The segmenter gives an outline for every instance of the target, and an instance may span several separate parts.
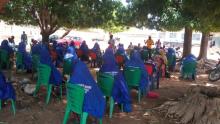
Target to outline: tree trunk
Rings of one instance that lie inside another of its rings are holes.
[[[198,60],[202,59],[206,59],[207,57],[208,43],[209,37],[209,33],[202,32],[202,36],[200,48],[200,54],[199,52]]]
[[[183,57],[181,58],[183,58],[188,55],[191,54],[192,42],[192,29],[189,27],[185,27],[184,41],[183,48]]]
[[[41,33],[42,37],[42,43],[46,45],[49,45],[49,34],[48,34],[44,32]]]
[[[66,31],[61,37],[61,39],[68,35],[71,31],[71,29],[70,29],[66,30]]]

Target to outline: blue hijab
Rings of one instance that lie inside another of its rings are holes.
[[[83,108],[83,112],[87,112],[93,116],[97,117],[98,118],[103,118],[103,117],[105,113],[105,100],[102,93],[97,84],[93,78],[89,70],[86,65],[86,64],[79,60],[77,60],[76,65],[73,69],[71,77],[69,82],[73,84],[77,84],[84,87],[86,91],[85,97],[84,100]]]
[[[23,62],[25,69],[31,70],[32,68],[32,60],[31,56],[26,50],[26,43],[24,42],[20,42],[18,46],[18,52],[22,54]]]
[[[85,41],[83,41],[80,47],[80,50],[84,51],[83,52],[83,54],[87,55],[89,51],[89,49]]]
[[[187,56],[183,58],[182,63],[183,64],[189,62],[196,62],[197,60],[197,58],[192,54],[191,54],[187,55]]]
[[[56,85],[60,85],[62,82],[62,77],[61,73],[60,73],[52,62],[52,60],[50,56],[49,51],[46,47],[47,46],[42,46],[42,48],[40,52],[40,62],[41,64],[45,64],[51,67],[51,72],[50,79],[49,83]]]
[[[119,44],[118,48],[116,52],[116,54],[125,55],[125,50],[123,44]]]
[[[67,51],[65,55],[64,54],[64,59],[68,59],[71,58],[72,60],[76,60],[78,58],[76,52],[75,53],[75,48],[71,46],[70,45],[67,49]]]
[[[172,48],[168,48],[168,51],[166,55],[169,62],[170,59],[173,60],[172,63],[170,63],[171,66],[175,66],[176,64],[176,59],[175,50]]]
[[[141,70],[141,76],[140,87],[142,91],[142,92],[146,92],[146,89],[150,88],[149,87],[149,77],[147,71],[146,71],[144,63],[142,59],[141,58],[139,51],[136,50],[135,49],[131,55],[130,59],[127,61],[126,60],[125,67],[139,67]]]
[[[16,98],[15,90],[14,89],[11,83],[7,82],[6,81],[4,74],[0,71],[0,99],[3,100],[11,99],[15,100]]]
[[[13,49],[9,44],[7,40],[3,40],[1,44],[1,47],[0,48],[7,51],[9,55],[13,53]]]
[[[101,51],[100,48],[99,44],[96,42],[93,47],[92,50],[96,53],[100,52]]]
[[[40,55],[40,52],[42,48],[42,44],[38,43],[36,44],[34,44],[31,49],[31,54],[34,55]]]
[[[130,95],[127,84],[122,73],[119,69],[114,56],[113,51],[111,48],[107,48],[105,53],[103,57],[103,60],[104,62],[100,70],[100,72],[105,73],[112,72],[117,73],[114,77],[114,83],[112,91],[112,94],[113,98],[117,103],[122,104],[123,104],[124,110],[126,112],[131,112],[131,100]]]

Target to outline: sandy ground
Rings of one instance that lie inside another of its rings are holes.
[[[179,73],[172,73],[171,78],[167,79],[161,79],[160,84],[160,89],[155,91],[161,95],[158,99],[151,99],[144,97],[142,98],[141,103],[137,103],[137,95],[136,91],[132,91],[131,95],[132,97],[132,107],[133,111],[130,113],[126,113],[120,112],[118,107],[116,104],[114,111],[113,118],[111,119],[108,118],[108,112],[109,106],[107,108],[105,116],[103,120],[103,124],[174,124],[175,122],[170,121],[163,116],[154,111],[154,108],[159,106],[166,101],[171,100],[175,100],[182,97],[187,90],[191,85],[206,85],[208,86],[219,85],[220,81],[212,83],[208,82],[207,78],[207,74],[202,74],[198,75],[196,81],[187,81],[178,79]],[[15,77],[16,81],[14,84],[16,88],[17,95],[16,106],[17,111],[15,117],[10,110],[10,105],[9,103],[3,106],[3,108],[0,112],[0,124],[61,124],[63,119],[65,110],[66,101],[64,97],[61,101],[53,95],[49,105],[45,105],[45,90],[41,89],[39,97],[35,98],[26,94],[19,89],[18,83],[23,77],[30,78],[32,75],[24,73],[20,74],[16,74],[12,72],[13,77]],[[75,114],[71,114],[68,124],[72,124],[77,117]],[[96,123],[94,119],[90,117],[87,123],[90,124]],[[95,77],[95,70],[91,70],[92,73]],[[35,80],[32,80],[32,84],[36,82]],[[4,72],[7,76],[10,73]]]

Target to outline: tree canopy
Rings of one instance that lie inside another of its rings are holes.
[[[43,42],[48,42],[49,35],[53,33],[61,27],[74,28],[100,27],[113,18],[115,18],[114,15],[115,11],[115,6],[119,6],[118,1],[106,0],[101,0],[103,1],[97,0],[12,0],[14,1],[9,1],[5,8],[5,13],[1,15],[1,19],[9,23],[13,23],[21,25],[38,25],[41,30],[42,38]]]

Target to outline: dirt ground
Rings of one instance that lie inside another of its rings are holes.
[[[214,82],[214,84],[208,81],[207,74],[199,74],[196,81],[192,81],[180,80],[178,79],[179,75],[178,73],[172,73],[171,78],[167,79],[160,79],[160,89],[155,91],[161,96],[157,99],[150,99],[146,97],[143,97],[140,104],[137,101],[137,94],[134,90],[132,93],[132,107],[133,111],[130,113],[124,113],[119,111],[117,104],[115,107],[112,120],[108,118],[108,106],[107,108],[105,116],[103,120],[103,124],[174,124],[176,123],[169,120],[162,115],[153,110],[154,108],[159,106],[165,102],[171,100],[176,100],[182,97],[187,90],[188,86],[200,84],[209,86],[216,85],[220,84],[220,81]],[[52,95],[49,105],[45,105],[45,98],[46,94],[45,90],[41,89],[40,95],[36,98],[32,96],[26,94],[20,90],[18,82],[24,77],[30,78],[32,75],[24,73],[20,74],[15,74],[13,71],[11,74],[16,80],[13,85],[15,86],[17,94],[16,107],[16,113],[15,117],[10,110],[10,103],[3,105],[3,109],[0,112],[0,124],[61,124],[63,119],[65,110],[66,102],[65,98],[59,100],[56,96]],[[77,119],[77,116],[71,113],[68,124],[73,124],[74,120]],[[94,119],[90,117],[87,122],[89,124],[95,124]],[[10,72],[3,72],[8,76]],[[32,84],[36,82],[36,80],[32,80]],[[94,70],[91,70],[93,74],[94,74]]]

